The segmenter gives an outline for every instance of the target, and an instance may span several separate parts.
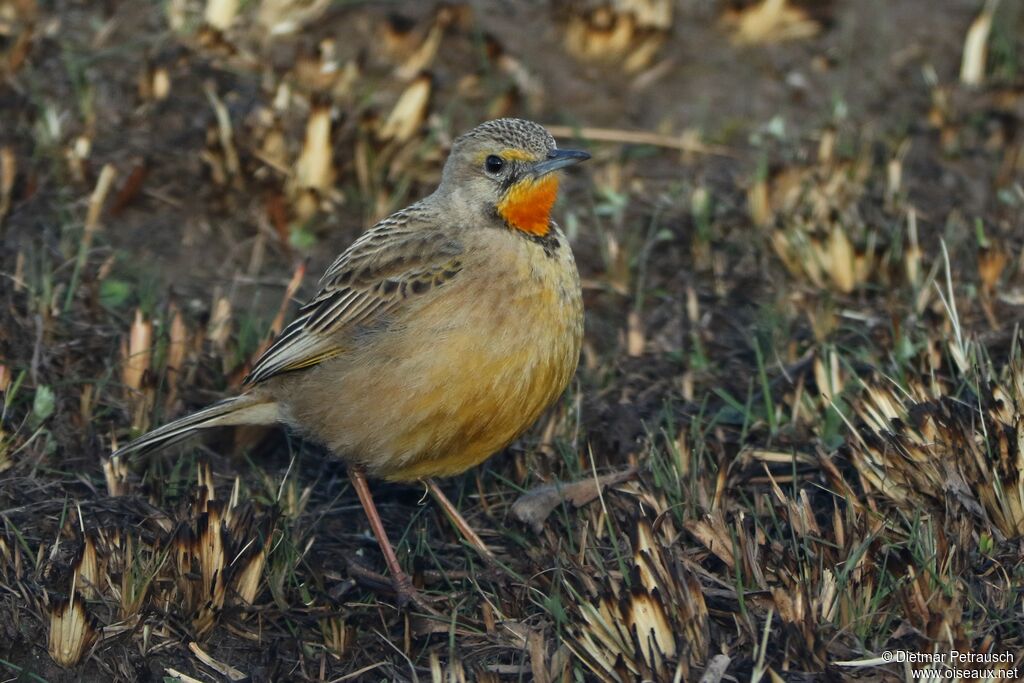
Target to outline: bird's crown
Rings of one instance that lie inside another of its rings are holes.
[[[455,150],[471,142],[496,143],[510,150],[514,150],[524,155],[530,155],[537,159],[542,159],[556,146],[554,138],[543,126],[527,120],[514,118],[502,118],[484,122],[458,138],[454,144]]]

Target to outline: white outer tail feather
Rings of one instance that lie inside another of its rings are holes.
[[[279,421],[278,407],[276,403],[250,394],[243,395],[223,400],[204,409],[178,419],[149,432],[127,444],[113,453],[112,458],[124,457],[136,453],[143,453],[162,448],[189,437],[198,430],[216,427],[240,425],[272,425]]]

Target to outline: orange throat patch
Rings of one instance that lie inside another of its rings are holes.
[[[509,189],[497,207],[498,214],[512,227],[533,236],[546,236],[549,231],[550,213],[556,199],[558,190],[558,177],[552,173],[538,178],[529,177],[519,181]]]

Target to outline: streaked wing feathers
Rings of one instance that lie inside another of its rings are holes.
[[[462,246],[450,236],[439,231],[422,228],[422,207],[415,205],[375,225],[348,248],[330,267],[321,280],[319,293],[301,308],[298,315],[259,359],[245,380],[245,384],[255,384],[282,373],[309,367],[344,353],[346,336],[369,328],[398,309],[409,299],[423,295],[457,275],[462,267]]]

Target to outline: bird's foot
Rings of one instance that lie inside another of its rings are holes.
[[[393,593],[396,599],[396,606],[400,609],[405,609],[411,604],[435,617],[441,615],[431,604],[445,601],[443,597],[428,597],[422,594],[413,584],[409,575],[402,571],[394,577],[390,578],[369,569],[354,561],[349,560],[348,565],[348,571],[351,576],[364,586],[375,593]]]
[[[424,595],[414,586],[409,576],[404,573],[392,578],[391,585],[396,596],[399,609],[405,609],[411,604],[433,616],[441,616],[441,614],[433,605],[441,602],[445,599],[439,596],[431,598]]]

